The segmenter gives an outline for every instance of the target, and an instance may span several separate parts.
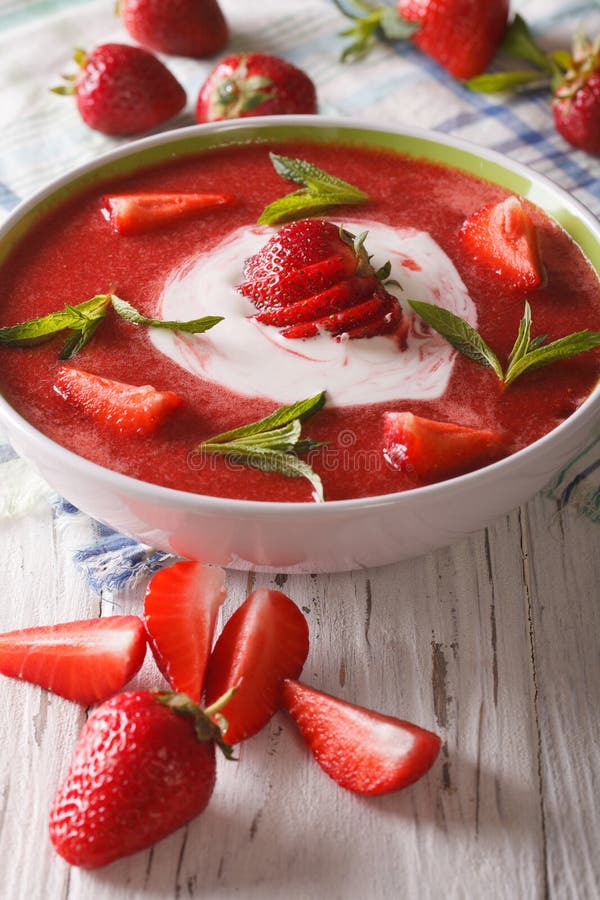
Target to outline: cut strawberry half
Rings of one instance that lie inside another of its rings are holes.
[[[103,200],[102,213],[110,222],[114,230],[121,235],[139,234],[171,223],[177,220],[233,203],[235,198],[229,194],[175,193],[140,193],[105,196]]]
[[[134,616],[114,616],[105,618],[77,621],[17,630],[0,635],[0,674],[36,684],[65,698],[84,705],[90,705],[104,700],[121,690],[141,667],[146,651],[146,636],[142,620]]]
[[[218,611],[226,596],[224,584],[225,574],[221,568],[208,567],[196,562],[182,561],[155,574],[149,583],[144,602],[144,619],[152,651],[159,668],[174,691],[185,693],[197,704],[201,699],[206,668],[212,644]]]
[[[233,687],[238,688],[224,710],[228,725],[223,735],[228,744],[234,744],[255,734],[266,725],[281,703],[281,688],[284,677],[298,678],[309,650],[308,624],[300,609],[283,593],[265,588],[260,588],[250,595],[241,607],[231,616],[218,639],[209,661],[206,682],[206,705],[210,706]]]
[[[145,437],[152,434],[182,402],[181,398],[172,391],[159,391],[150,385],[137,386],[113,380],[78,369],[60,366],[55,379],[54,389],[62,398],[78,407],[87,415],[93,418],[115,431]]]
[[[414,724],[351,704],[288,678],[284,683],[282,692],[283,706],[295,721],[305,741],[319,765],[336,783],[350,791],[365,795],[375,795],[396,791],[417,781],[429,770],[437,758],[441,745],[439,736]]]
[[[480,264],[500,276],[506,288],[513,290],[530,290],[539,287],[543,280],[543,267],[540,257],[535,227],[523,203],[516,196],[511,196],[497,204],[485,206],[477,211],[464,222],[460,231],[460,238],[463,248]]]
[[[462,474],[498,459],[505,448],[505,440],[499,432],[483,429],[477,429],[452,423],[441,422],[417,416],[409,412],[385,412],[384,417],[384,456],[392,466],[410,477],[417,484],[440,480]]]

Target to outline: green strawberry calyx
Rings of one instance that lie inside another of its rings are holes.
[[[253,75],[248,75],[247,58],[242,55],[236,68],[231,75],[219,82],[212,93],[210,102],[214,113],[220,118],[234,118],[257,109],[261,104],[271,98],[276,89],[273,81],[267,77],[259,74]]]
[[[232,687],[216,701],[206,708],[202,708],[192,700],[187,694],[180,692],[157,692],[154,696],[157,701],[171,709],[177,714],[192,718],[197,739],[201,743],[206,743],[212,741],[217,744],[227,759],[234,759],[232,746],[225,742],[222,735],[227,729],[228,722],[221,712],[236,691],[236,687]]]

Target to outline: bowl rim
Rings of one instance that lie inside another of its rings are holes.
[[[572,430],[577,424],[600,415],[600,381],[577,409],[557,426],[537,440],[507,457],[471,472],[435,483],[397,492],[316,503],[312,501],[270,501],[229,498],[189,492],[141,480],[113,470],[80,456],[47,436],[32,425],[0,393],[0,422],[32,444],[38,444],[43,453],[51,452],[57,463],[62,464],[75,474],[102,483],[116,491],[163,506],[175,506],[183,511],[196,513],[275,518],[289,515],[304,518],[316,515],[338,517],[341,512],[375,509],[411,503],[418,497],[453,495],[463,484],[475,488],[479,482],[519,467],[549,444],[559,441],[564,431]],[[175,129],[125,143],[69,170],[20,203],[0,225],[0,242],[24,215],[79,177],[101,169],[123,158],[134,157],[149,149],[206,135],[244,133],[270,132],[294,127],[308,130],[296,139],[310,140],[310,131],[336,130],[331,139],[343,140],[343,131],[375,133],[414,139],[484,160],[556,195],[564,207],[591,232],[600,246],[600,223],[584,204],[546,176],[493,150],[459,137],[416,126],[383,125],[373,120],[324,115],[314,116],[287,115],[272,117],[250,117]],[[457,169],[456,162],[445,164]]]

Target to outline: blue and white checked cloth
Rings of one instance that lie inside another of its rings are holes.
[[[538,90],[511,97],[478,95],[470,92],[410,45],[378,45],[368,57],[357,63],[343,65],[338,61],[343,42],[338,33],[348,24],[330,0],[261,0],[260,4],[240,0],[220,0],[233,33],[228,52],[261,50],[285,57],[308,72],[317,85],[321,112],[437,129],[503,153],[551,178],[600,216],[600,161],[568,146],[554,131],[547,92]],[[90,48],[107,40],[130,41],[114,13],[114,0],[0,0],[0,220],[20,201],[69,168],[93,158],[121,142],[93,132],[80,121],[73,102],[50,93],[48,89],[59,82],[61,73],[74,70],[70,61],[74,47]],[[112,590],[155,570],[167,558],[96,525],[93,545],[80,551],[78,559],[87,569],[91,586],[98,591]],[[592,37],[600,32],[600,4],[591,0],[523,0],[513,3],[511,12],[521,12],[541,44],[549,48],[569,47],[572,34],[580,24]],[[600,437],[559,474],[546,491],[563,503],[569,503],[594,520],[600,522]],[[48,501],[51,493],[26,463],[16,458],[9,446],[0,444],[0,517],[20,514]],[[189,105],[170,127],[193,124],[194,100],[200,86],[215,62],[173,58],[165,60],[188,93]],[[55,498],[56,515],[66,524],[77,511]]]

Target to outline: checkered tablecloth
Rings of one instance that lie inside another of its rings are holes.
[[[395,46],[379,44],[367,58],[352,64],[339,63],[343,41],[338,34],[348,24],[330,0],[260,0],[222,0],[221,5],[231,27],[230,52],[261,50],[282,56],[306,70],[316,83],[321,112],[400,125],[416,125],[458,136],[505,154],[551,178],[600,216],[600,161],[570,147],[554,131],[547,92],[539,90],[515,96],[479,95],[469,91],[409,44]],[[71,60],[73,47],[90,48],[107,40],[130,41],[114,13],[114,0],[0,0],[0,218],[55,176],[123,142],[89,130],[79,118],[73,102],[48,91],[59,82],[61,73],[75,70]],[[521,12],[543,47],[569,47],[572,34],[580,24],[592,36],[600,33],[600,4],[591,0],[524,0],[512,3],[511,12]],[[600,439],[583,451],[546,491],[599,522],[600,518]],[[0,444],[0,517],[21,514],[49,498],[48,490],[26,463],[16,458],[8,446]],[[164,59],[188,92],[188,106],[169,127],[192,124],[194,103],[199,87],[216,60]],[[133,570],[151,557],[125,539],[98,532],[99,544]],[[64,517],[74,512],[59,501],[57,509]],[[93,569],[99,557],[93,553],[86,559]]]

